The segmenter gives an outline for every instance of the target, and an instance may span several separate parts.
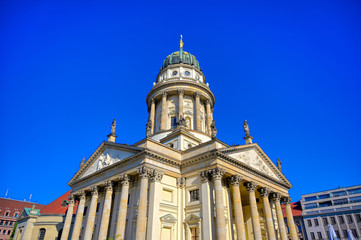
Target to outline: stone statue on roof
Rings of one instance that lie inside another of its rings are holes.
[[[215,124],[215,120],[212,120],[212,122],[210,126],[211,130],[211,135],[212,139],[216,138],[217,132],[217,130]]]
[[[277,160],[277,167],[281,172],[281,164],[282,164],[279,158]]]
[[[114,136],[115,136],[116,124],[116,119],[113,119],[113,121],[111,127],[111,135]]]
[[[186,127],[187,125],[187,124],[185,119],[182,115],[179,120],[178,125],[180,127]]]
[[[151,134],[152,124],[152,120],[151,122],[150,118],[146,125],[146,135],[148,138]]]
[[[247,120],[245,120],[243,124],[244,132],[245,130],[245,135],[246,137],[250,136],[249,126],[248,125]]]

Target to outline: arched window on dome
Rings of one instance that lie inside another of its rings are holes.
[[[38,240],[44,240],[45,239],[46,229],[45,228],[41,228],[39,231]]]

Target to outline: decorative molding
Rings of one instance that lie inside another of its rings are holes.
[[[282,199],[283,203],[287,206],[288,204],[289,206],[292,200],[292,198],[288,197],[283,197]]]
[[[165,98],[167,98],[168,94],[166,91],[163,91],[162,93],[162,97]]]
[[[282,196],[280,193],[272,193],[271,196],[271,200],[275,202],[280,202],[280,200]]]
[[[129,174],[121,174],[119,177],[120,181],[122,186],[127,185],[125,186],[129,186],[130,178],[128,175]]]
[[[201,182],[204,183],[205,183],[209,182],[210,178],[209,180],[209,171],[207,170],[200,172]]]
[[[91,195],[94,196],[98,196],[99,192],[98,191],[98,187],[97,186],[93,186],[89,189],[91,190]]]
[[[172,214],[167,214],[165,215],[161,217],[160,216],[160,221],[164,223],[167,223],[174,224],[178,221],[177,220]]]
[[[259,193],[260,193],[261,197],[268,197],[270,195],[271,191],[271,189],[266,187],[261,187],[263,188],[258,189]]]
[[[108,191],[112,191],[113,189],[113,181],[109,180],[108,180],[104,182],[105,190]]]
[[[229,184],[235,187],[239,187],[240,186],[240,182],[244,179],[240,176],[238,175],[234,175],[230,177],[229,180]]]
[[[155,181],[160,182],[162,179],[164,174],[163,172],[156,169],[155,168],[152,172],[151,177],[150,175],[150,180],[153,181]]]
[[[186,179],[184,177],[180,177],[176,179],[176,184],[178,188],[184,188],[186,184]]]
[[[180,95],[184,95],[184,89],[178,89],[178,94]]]
[[[210,170],[209,170],[211,175],[214,180],[221,180],[224,174],[225,174],[225,170],[221,168],[217,167],[215,168],[214,168]]]
[[[137,169],[138,175],[139,173],[140,178],[148,178],[150,177],[152,173],[152,169],[151,169],[148,167],[144,165],[142,166],[141,167]]]

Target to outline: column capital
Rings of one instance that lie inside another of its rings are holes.
[[[253,192],[255,191],[257,187],[257,183],[256,182],[252,182],[253,181],[249,182],[246,182],[244,185],[249,192]]]
[[[86,196],[86,195],[85,191],[82,190],[77,192],[74,194],[74,198],[75,196],[74,201],[76,197],[77,198],[79,198],[79,200],[85,200]]]
[[[196,98],[199,98],[200,96],[200,94],[197,90],[194,94],[195,99]]]
[[[186,184],[186,181],[184,177],[179,177],[181,178],[177,178],[176,183],[177,187],[180,188],[184,188]]]
[[[272,193],[271,196],[272,201],[276,202],[280,202],[281,196],[281,194],[279,193]]]
[[[163,172],[156,169],[154,169],[150,177],[151,182],[152,181],[156,181],[159,182],[161,181],[164,174]]]
[[[151,104],[155,104],[156,101],[153,97],[151,100]]]
[[[129,178],[128,174],[123,174],[119,175],[119,180],[120,178],[121,185],[128,185],[129,187],[130,176]]]
[[[208,99],[205,101],[206,105],[210,105],[209,106],[211,105],[211,101]]]
[[[178,89],[178,94],[180,95],[184,95],[184,89]]]
[[[271,189],[266,187],[263,187],[258,190],[262,198],[263,197],[268,197],[271,192]]]
[[[107,191],[111,191],[113,187],[113,182],[109,180],[108,180],[104,182],[105,190]]]
[[[162,97],[165,97],[166,98],[168,94],[167,92],[163,91],[162,93]]]
[[[138,175],[139,173],[140,178],[149,178],[151,176],[152,172],[150,168],[146,166],[142,165],[144,166],[141,166],[141,167],[137,169]]]
[[[98,187],[96,186],[92,186],[90,189],[92,196],[98,195]]]
[[[209,182],[209,171],[207,170],[200,172],[201,182],[204,183]]]
[[[290,204],[292,200],[292,198],[288,197],[284,197],[281,199],[285,205],[290,205]]]
[[[72,194],[71,193],[68,197],[69,202],[74,204],[75,198],[76,197]]]
[[[240,186],[240,182],[244,179],[240,176],[238,175],[234,175],[230,177],[229,180],[229,184],[233,186],[238,187]]]
[[[212,176],[213,179],[216,180],[221,180],[224,174],[225,174],[225,170],[221,168],[217,167],[215,168],[210,170],[210,172]]]

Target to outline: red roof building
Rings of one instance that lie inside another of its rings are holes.
[[[300,201],[296,202],[291,203],[291,207],[294,220],[296,227],[297,233],[300,240],[307,240],[307,236],[306,231],[303,220],[302,211],[302,207]],[[290,238],[290,233],[288,228],[287,221],[285,206],[283,205],[282,204],[282,209],[285,222],[289,240]]]
[[[23,210],[25,208],[31,208],[34,203],[30,202],[16,200],[4,198],[0,198],[0,235],[2,240],[6,240],[10,238],[11,235],[16,221],[18,216]],[[41,204],[36,204],[36,208],[41,210],[46,206]]]

